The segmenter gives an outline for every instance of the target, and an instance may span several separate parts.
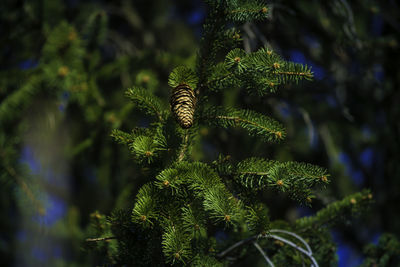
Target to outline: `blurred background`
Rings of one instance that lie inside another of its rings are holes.
[[[106,256],[99,250],[90,250],[84,239],[96,236],[96,223],[116,209],[131,209],[137,189],[145,182],[140,177],[143,167],[135,163],[126,148],[113,142],[110,136],[111,130],[116,128],[127,131],[136,126],[147,126],[152,121],[145,115],[137,112],[124,96],[125,89],[134,85],[143,86],[168,102],[169,92],[167,81],[170,71],[178,65],[195,66],[198,47],[207,10],[202,1],[158,0],[83,1],[79,0],[1,0],[0,7],[0,257],[3,266],[84,266],[107,265]],[[241,159],[253,156],[310,162],[328,168],[332,181],[325,190],[319,192],[311,208],[299,205],[282,195],[264,194],[272,219],[292,220],[312,214],[325,205],[364,188],[372,189],[375,202],[368,213],[333,229],[332,234],[336,243],[339,266],[358,266],[364,258],[362,248],[369,243],[377,243],[380,236],[387,231],[400,237],[400,217],[398,205],[400,201],[400,85],[399,50],[400,14],[399,3],[393,0],[333,0],[321,1],[299,0],[269,0],[272,9],[270,20],[258,23],[246,23],[241,29],[244,49],[249,52],[266,45],[278,52],[286,59],[311,66],[316,80],[280,88],[277,93],[262,98],[234,90],[226,91],[209,99],[222,105],[248,107],[276,118],[285,124],[289,132],[286,141],[277,145],[265,144],[240,133],[205,128],[200,129],[201,139],[193,155],[195,159],[211,162],[221,153]]]

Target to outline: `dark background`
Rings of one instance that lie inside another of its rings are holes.
[[[105,256],[86,250],[83,240],[93,235],[88,222],[99,213],[108,214],[118,208],[130,208],[139,185],[143,184],[138,174],[141,167],[134,162],[126,148],[113,143],[109,135],[112,129],[117,128],[128,131],[136,125],[145,126],[151,122],[145,115],[138,113],[124,97],[124,89],[141,84],[168,102],[169,89],[166,82],[170,71],[179,64],[193,67],[206,13],[206,6],[200,1],[105,1],[53,0],[21,1],[3,0],[0,4],[0,141],[1,148],[0,191],[0,259],[8,266],[63,266],[67,265],[82,266],[102,264]],[[308,0],[288,1],[270,1],[272,10],[270,21],[245,24],[241,30],[244,49],[251,52],[266,44],[286,59],[311,66],[316,80],[280,88],[278,93],[261,98],[232,90],[210,99],[227,106],[244,106],[272,116],[284,123],[288,130],[287,140],[279,145],[267,145],[237,132],[201,129],[201,145],[195,150],[194,157],[207,162],[214,160],[220,152],[234,156],[238,159],[254,156],[310,162],[328,168],[332,181],[325,190],[319,191],[312,207],[299,206],[283,195],[263,195],[273,219],[293,220],[313,213],[328,203],[365,188],[372,190],[376,202],[369,212],[331,230],[338,247],[339,266],[357,266],[363,260],[362,247],[368,243],[375,243],[384,232],[400,235],[400,218],[398,211],[400,180],[400,133],[399,52],[400,10],[397,1],[348,1],[344,0],[312,1]]]

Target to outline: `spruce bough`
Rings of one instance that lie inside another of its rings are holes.
[[[139,190],[131,213],[117,212],[110,216],[109,221],[118,244],[115,262],[136,266],[177,265],[204,266],[225,266],[249,253],[258,253],[268,265],[280,264],[291,266],[302,263],[314,266],[328,264],[335,260],[335,250],[326,226],[331,226],[339,216],[345,218],[359,212],[370,204],[372,196],[367,190],[331,204],[312,217],[299,219],[295,224],[269,221],[268,203],[262,203],[254,196],[256,191],[271,189],[283,192],[300,203],[310,204],[314,198],[313,191],[314,186],[329,184],[329,175],[324,168],[306,163],[294,162],[281,162],[270,159],[253,157],[239,162],[222,155],[214,162],[199,162],[192,159],[191,152],[196,143],[199,127],[220,127],[229,129],[242,128],[250,135],[265,142],[282,142],[286,135],[284,126],[269,116],[250,110],[221,107],[208,104],[207,99],[211,93],[238,88],[252,94],[264,95],[276,92],[284,84],[313,79],[313,73],[309,67],[286,61],[268,47],[249,53],[240,48],[240,33],[237,29],[245,22],[265,20],[268,16],[269,8],[264,1],[207,1],[209,14],[205,23],[196,68],[192,69],[187,66],[179,66],[170,73],[169,82],[172,92],[171,107],[144,88],[129,88],[126,94],[138,109],[153,117],[153,123],[147,128],[135,128],[129,133],[114,129],[112,136],[120,143],[127,145],[137,161],[151,170],[148,181]],[[229,234],[226,242],[215,237],[221,232]],[[183,97],[177,89],[184,89]]]

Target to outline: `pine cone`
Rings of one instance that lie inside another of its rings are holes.
[[[184,129],[190,128],[192,126],[195,107],[196,102],[196,98],[193,89],[186,84],[181,84],[173,89],[172,94],[170,100],[171,110],[176,119],[180,126]]]

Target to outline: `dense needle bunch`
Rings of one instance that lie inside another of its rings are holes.
[[[220,250],[239,241],[244,238],[251,240],[258,237],[273,238],[291,244],[296,241],[283,238],[279,234],[288,234],[305,244],[307,249],[297,249],[307,257],[300,256],[289,247],[281,249],[271,249],[272,260],[283,265],[327,263],[334,258],[334,252],[329,234],[324,227],[326,217],[333,216],[351,206],[350,213],[359,211],[358,206],[366,207],[370,199],[365,191],[352,200],[329,206],[327,212],[320,212],[316,217],[295,225],[284,225],[270,222],[267,205],[256,198],[256,192],[266,190],[284,192],[302,204],[310,204],[315,197],[314,187],[329,184],[329,175],[325,169],[311,164],[291,161],[283,162],[253,157],[240,161],[220,155],[218,160],[203,162],[194,160],[191,153],[195,147],[200,148],[198,128],[212,126],[232,129],[241,128],[250,135],[267,143],[284,141],[286,131],[283,125],[269,116],[252,110],[210,105],[207,100],[211,94],[235,88],[251,94],[264,95],[276,92],[281,85],[312,79],[313,74],[307,66],[286,61],[267,46],[253,52],[247,52],[239,48],[239,28],[247,21],[266,19],[269,13],[264,1],[219,0],[209,2],[209,15],[206,21],[195,71],[185,66],[176,67],[170,74],[168,83],[172,90],[169,110],[163,101],[145,89],[136,87],[129,89],[127,95],[137,107],[156,119],[148,128],[136,128],[130,133],[115,130],[112,135],[119,142],[127,145],[137,160],[146,165],[148,181],[138,192],[131,216],[132,227],[148,233],[152,233],[159,237],[140,244],[153,249],[154,253],[163,253],[163,257],[141,262],[142,266],[170,264],[182,264],[194,266],[220,266],[228,264],[227,256],[233,249]],[[120,244],[125,244],[134,237],[116,230],[115,235]],[[224,242],[215,238],[216,233],[223,231],[229,234],[228,241]],[[298,234],[289,231],[301,232],[315,245],[312,252],[310,247]],[[308,228],[307,222],[318,221],[322,226],[318,229]],[[232,245],[240,252],[247,250],[240,245]],[[130,261],[120,255],[119,262],[125,264]],[[279,225],[280,229],[271,229],[273,225]],[[261,248],[257,242],[256,249]],[[179,124],[173,123],[174,118]]]

